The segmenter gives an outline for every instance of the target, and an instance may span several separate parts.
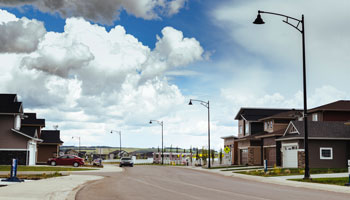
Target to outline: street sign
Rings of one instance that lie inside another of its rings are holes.
[[[225,147],[224,150],[226,154],[227,152],[227,154],[231,151],[229,147]]]

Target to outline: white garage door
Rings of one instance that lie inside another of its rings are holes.
[[[298,146],[296,145],[290,146],[283,146],[283,167],[286,168],[297,168],[298,166]]]

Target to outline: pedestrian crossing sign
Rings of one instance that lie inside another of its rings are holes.
[[[227,152],[227,154],[231,151],[229,147],[225,147],[224,150],[226,154]]]

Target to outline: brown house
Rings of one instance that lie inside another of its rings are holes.
[[[38,136],[38,129],[32,127],[22,126],[21,121],[26,117],[23,112],[22,102],[18,102],[16,94],[0,94],[0,164],[11,164],[12,158],[17,158],[19,164],[24,165],[35,165],[37,148],[37,143],[42,141]]]
[[[307,118],[309,119],[307,120],[318,121],[349,121],[350,119],[350,101],[346,100],[341,100],[334,102],[324,105],[308,110],[308,115],[312,117]]]
[[[259,120],[264,123],[264,131],[267,133],[255,137],[262,140],[263,150],[263,160],[267,160],[267,166],[282,166],[281,159],[281,142],[274,141],[279,137],[283,135],[290,121],[298,119],[302,116],[302,110],[294,110],[294,109],[289,111],[276,114]]]
[[[229,154],[232,166],[233,165],[238,165],[238,142],[235,140],[239,139],[235,136],[231,135],[232,136],[225,136],[220,138],[223,139],[224,139],[224,148],[228,147],[231,150]]]
[[[350,159],[350,126],[344,124],[344,122],[329,122],[312,121],[308,122],[309,140],[309,160],[310,168],[347,168],[347,160]],[[281,142],[283,165],[284,168],[291,168],[304,167],[304,125],[303,121],[291,121],[289,124],[283,136],[275,140]]]
[[[59,155],[59,145],[60,147],[63,143],[60,139],[60,131],[58,130],[43,130],[41,133],[41,137],[40,137],[43,141],[43,142],[38,144],[38,152],[37,163],[45,163],[47,162],[49,158],[56,157]]]
[[[237,138],[238,146],[238,165],[262,165],[263,159],[263,144],[262,139],[256,137],[268,133],[264,131],[264,123],[259,120],[279,113],[290,111],[293,109],[280,109],[258,108],[241,108],[237,114],[235,118],[238,122],[238,140]]]

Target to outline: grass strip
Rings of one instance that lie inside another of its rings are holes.
[[[37,180],[49,178],[50,178],[63,176],[65,176],[58,172],[54,172],[56,173],[52,173],[46,174],[47,173],[37,174],[25,174],[17,175],[17,178],[21,179],[32,180]],[[4,179],[9,178],[9,175],[0,175],[0,179]]]
[[[343,186],[350,181],[348,177],[338,177],[336,178],[314,178],[309,180],[307,179],[287,179],[289,180],[303,182],[317,183],[324,184],[338,185]]]
[[[279,176],[299,175],[303,175],[305,171],[304,170],[303,168],[272,168],[274,169],[270,169],[265,173],[263,169],[253,169],[248,171],[244,171],[234,172],[237,173],[249,175],[262,176],[266,177]],[[311,168],[310,170],[310,174],[318,174],[337,173],[343,173],[348,171],[348,169],[346,168]]]

